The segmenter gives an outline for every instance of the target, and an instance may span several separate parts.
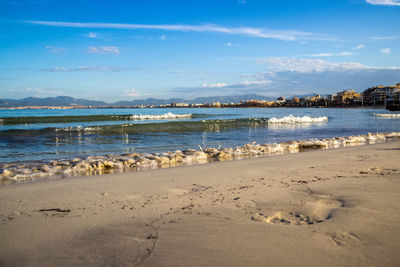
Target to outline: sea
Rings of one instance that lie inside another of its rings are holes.
[[[162,108],[140,109],[38,109],[0,110],[0,163],[17,162],[45,161],[89,157],[87,156],[133,153],[152,153],[191,149],[235,147],[254,142],[261,144],[282,142],[296,140],[318,139],[365,134],[370,133],[400,131],[400,113],[395,113],[380,109],[350,108]]]

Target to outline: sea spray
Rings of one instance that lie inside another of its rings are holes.
[[[97,156],[68,160],[34,163],[30,164],[22,163],[5,163],[0,166],[0,178],[3,183],[14,183],[38,180],[46,178],[57,178],[73,176],[92,175],[150,169],[205,163],[212,161],[223,161],[227,160],[249,158],[288,153],[295,153],[312,149],[324,149],[380,143],[388,140],[400,138],[400,132],[392,132],[388,133],[376,133],[372,134],[322,139],[312,139],[300,141],[293,141],[271,144],[258,144],[254,142],[240,147],[230,148],[206,148],[202,150],[189,149],[182,151],[169,152],[150,154],[143,154],[135,153],[119,155]]]

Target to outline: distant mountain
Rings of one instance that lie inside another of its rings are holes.
[[[158,106],[173,103],[187,103],[191,104],[202,103],[211,103],[215,102],[226,103],[237,103],[243,100],[273,100],[274,98],[253,94],[246,94],[248,95],[232,96],[199,97],[192,100],[187,100],[179,98],[163,99],[150,98],[146,99],[129,101],[120,101],[113,103],[109,103],[102,101],[98,101],[74,98],[66,96],[50,97],[44,98],[28,97],[20,100],[8,99],[0,99],[0,107],[15,107],[38,106],[121,106],[150,105]]]
[[[238,103],[242,101],[243,100],[265,100],[269,101],[277,98],[272,97],[268,97],[260,95],[254,94],[245,94],[247,95],[231,96],[225,96],[205,97],[200,97],[196,98],[189,103],[210,103],[214,102],[227,103]]]
[[[20,100],[4,99],[0,99],[0,107],[14,107],[35,106],[99,106],[110,105],[103,101],[97,101],[82,99],[78,99],[66,96],[59,96],[57,97],[50,97],[44,98],[28,97]]]
[[[113,103],[113,105],[120,106],[126,106],[145,105],[152,105],[156,106],[168,104],[175,102],[176,103],[189,103],[188,100],[186,100],[178,98],[164,99],[149,98],[147,99],[140,100],[126,101],[121,101]]]
[[[225,103],[237,103],[243,100],[272,100],[276,98],[267,97],[255,94],[246,94],[248,95],[232,96],[223,96],[203,97],[199,97],[191,100],[187,100],[179,98],[163,99],[150,98],[146,99],[129,101],[121,101],[114,103],[114,105],[123,106],[146,105],[153,105],[155,106],[168,104],[173,103],[187,103],[191,104],[202,103],[212,103],[216,102]]]

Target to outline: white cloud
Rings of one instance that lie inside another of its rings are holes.
[[[231,44],[233,43],[229,42],[225,44],[227,45],[225,46],[231,47],[233,45]]]
[[[371,39],[376,40],[393,40],[399,38],[399,36],[374,36],[372,37],[371,38]]]
[[[55,54],[59,54],[64,52],[65,50],[65,48],[50,46],[45,46],[46,49],[50,52]]]
[[[159,38],[162,40],[166,40],[167,39],[167,35],[165,34],[164,34]]]
[[[383,54],[390,54],[391,53],[391,49],[389,48],[384,48],[380,49],[380,52]]]
[[[400,6],[400,0],[366,0],[367,3],[374,5],[387,5],[396,6]]]
[[[360,44],[351,48],[353,49],[351,50],[359,50],[365,47],[365,45],[364,44]]]
[[[135,88],[131,88],[131,89],[123,91],[124,95],[131,97],[135,97],[140,95],[140,93],[136,91],[136,89]]]
[[[267,84],[271,81],[264,80],[250,81],[247,80],[242,82],[239,84],[244,85],[260,85]]]
[[[322,53],[309,55],[305,55],[305,56],[316,57],[325,57],[342,56],[349,56],[354,55],[354,53],[345,51],[337,53]]]
[[[134,30],[143,29],[172,31],[191,32],[209,32],[230,34],[250,36],[250,37],[267,38],[289,41],[298,40],[322,40],[333,41],[338,38],[328,35],[292,30],[272,30],[260,28],[248,27],[243,26],[241,27],[228,27],[211,24],[195,25],[182,25],[170,24],[162,25],[134,24],[104,23],[91,23],[69,22],[45,21],[24,21],[27,23],[50,26],[57,27],[91,28],[118,29]]]
[[[211,84],[203,83],[202,85],[203,87],[212,88],[220,88],[228,86],[226,83],[222,82],[217,82],[219,83]]]
[[[98,35],[97,34],[93,32],[89,32],[86,36],[86,37],[93,38],[98,38]]]
[[[241,4],[245,4],[246,2],[246,0],[237,0],[237,3]]]
[[[89,46],[87,52],[90,53],[105,53],[116,54],[120,54],[120,50],[117,47],[113,46],[100,46],[102,47]]]

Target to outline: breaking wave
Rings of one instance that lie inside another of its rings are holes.
[[[192,114],[174,114],[170,112],[169,112],[165,114],[153,115],[133,115],[129,118],[132,120],[165,120],[178,119],[182,119],[191,118],[192,116]]]
[[[185,132],[202,132],[206,131],[215,132],[221,132],[219,131],[241,128],[250,128],[267,127],[281,124],[284,125],[292,125],[302,123],[304,124],[312,122],[316,123],[328,121],[328,117],[322,117],[312,118],[307,116],[301,117],[288,116],[281,118],[251,118],[235,119],[213,120],[198,120],[178,121],[172,120],[164,122],[134,123],[127,123],[112,125],[98,125],[83,127],[84,126],[66,127],[50,127],[34,130],[13,129],[2,131],[0,131],[0,137],[2,134],[31,135],[57,132],[58,133],[89,133],[91,132],[104,135],[121,134],[150,133],[154,133]],[[156,119],[151,119],[147,116],[163,116],[161,115],[142,115],[142,120],[144,116],[148,117],[148,120],[158,120]],[[189,114],[181,114],[185,116]],[[166,119],[158,119],[162,121]],[[176,114],[171,115],[176,116]]]
[[[209,117],[212,115],[204,114],[174,114],[170,112],[164,114],[147,114],[142,115],[140,114],[108,115],[94,115],[72,116],[52,116],[30,117],[8,117],[0,118],[0,124],[5,125],[30,124],[35,124],[39,123],[43,124],[48,123],[69,123],[84,122],[117,121],[124,121],[147,120],[164,120],[181,119],[200,118]]]
[[[280,118],[277,118],[273,117],[268,120],[268,124],[288,124],[307,123],[317,123],[329,121],[327,116],[315,117],[306,116],[300,117],[301,116],[298,117],[291,115]]]

